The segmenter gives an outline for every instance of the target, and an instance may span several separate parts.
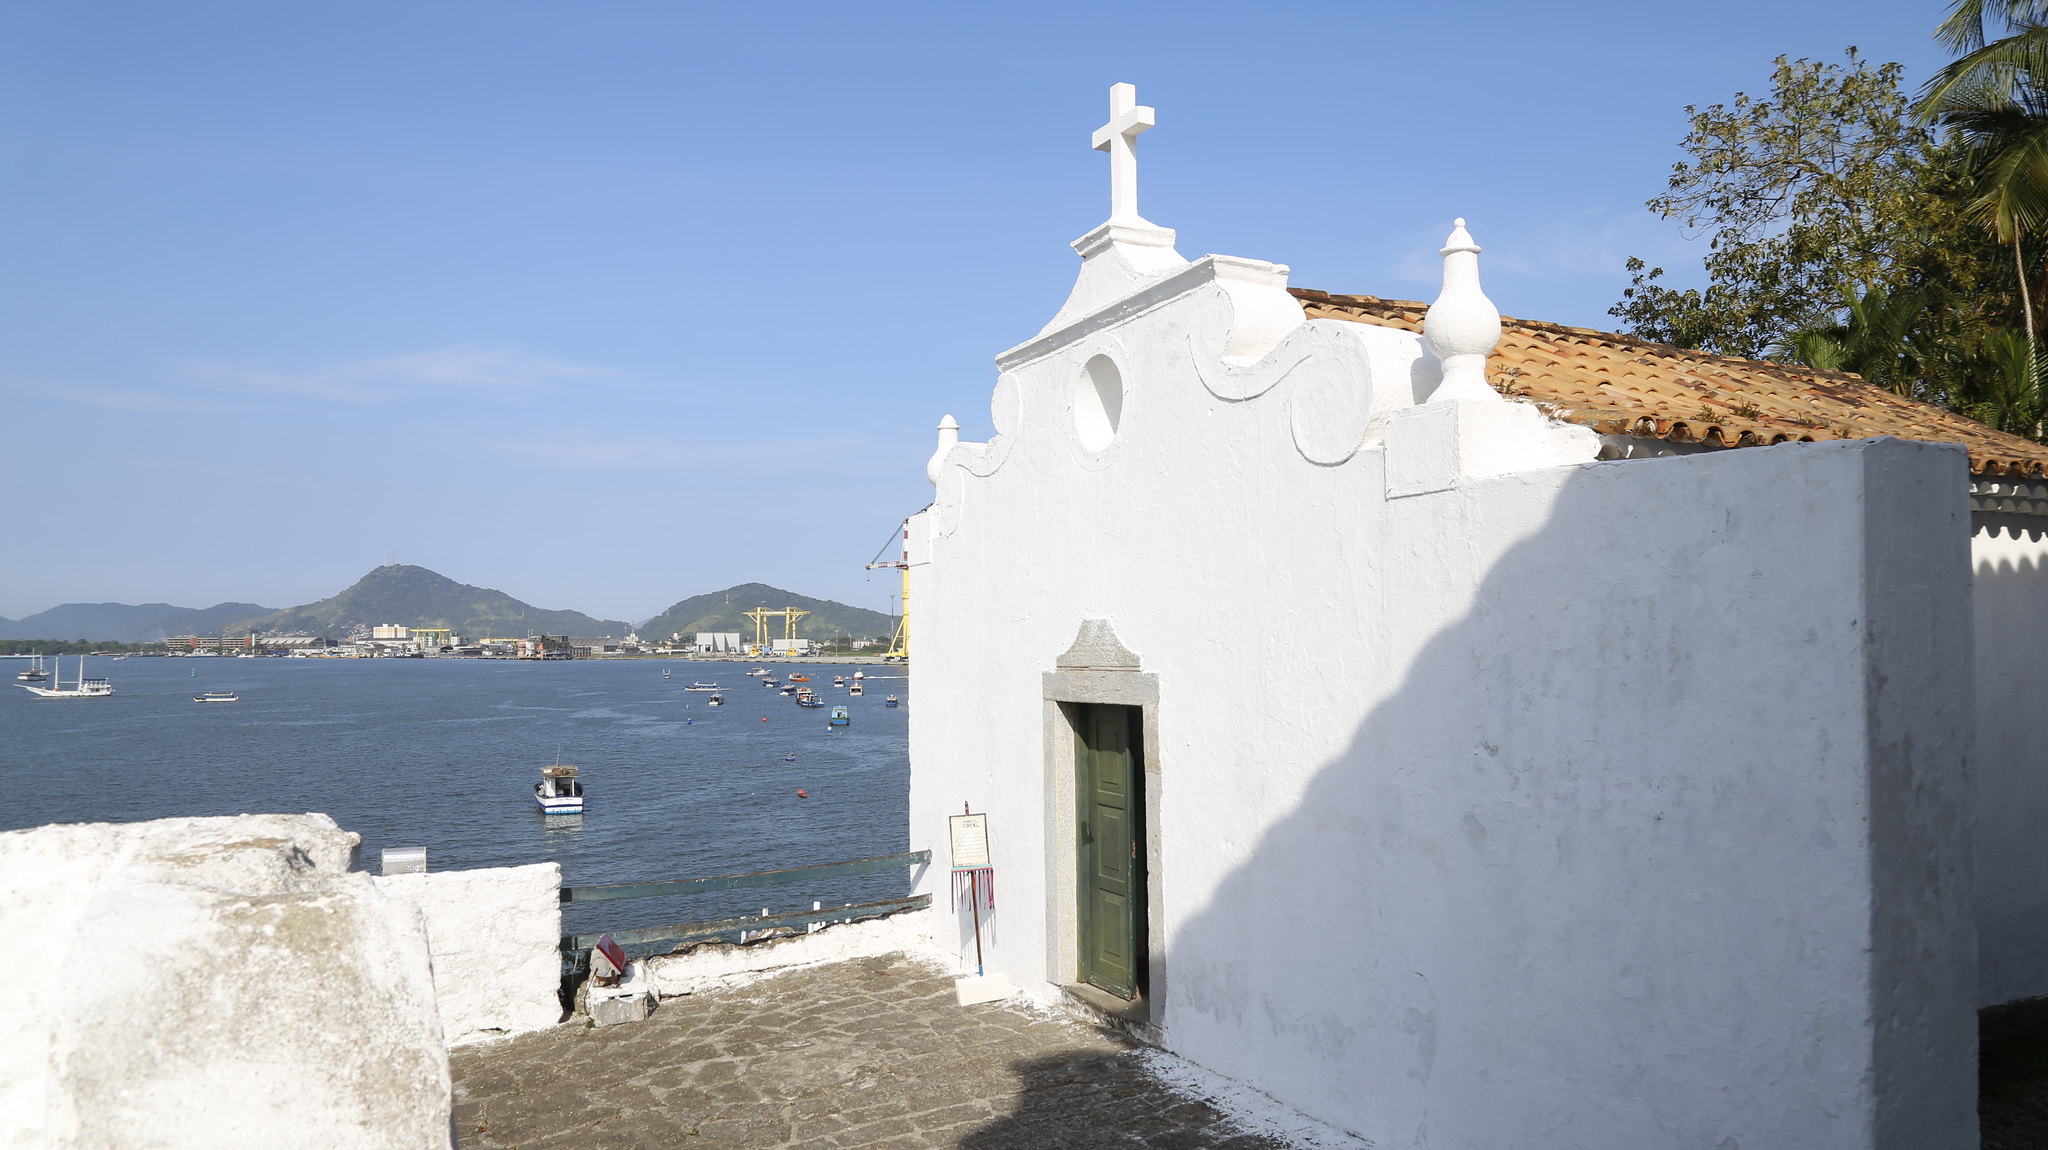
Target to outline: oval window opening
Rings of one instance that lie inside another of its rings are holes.
[[[1113,441],[1119,427],[1123,402],[1123,386],[1119,370],[1110,358],[1098,355],[1087,362],[1082,378],[1077,382],[1074,399],[1074,416],[1077,435],[1083,447],[1090,451],[1102,451]]]

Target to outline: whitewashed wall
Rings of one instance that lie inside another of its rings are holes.
[[[911,844],[945,854],[945,819],[965,801],[989,813],[1000,899],[985,936],[991,967],[1042,998],[1070,979],[1063,812],[1072,768],[1050,752],[1043,679],[1086,619],[1105,619],[1158,685],[1154,762],[1152,1020],[1167,1048],[1384,1146],[1974,1146],[1974,957],[1969,882],[1970,633],[1964,457],[1959,449],[1885,441],[1786,446],[1672,459],[1542,466],[1594,447],[1478,404],[1413,406],[1435,383],[1435,366],[1413,335],[1287,316],[1281,268],[1212,258],[1175,272],[1128,275],[1123,299],[1082,275],[1091,311],[1002,357],[992,443],[958,445],[935,461],[938,500],[912,527],[918,658],[912,708]],[[1108,445],[1090,393],[1096,356],[1114,361],[1125,392]],[[938,944],[972,957],[963,914],[938,914]]]
[[[1979,780],[1977,867],[1980,943],[1980,1002],[1989,1005],[2048,994],[2048,844],[2048,707],[2042,700],[2048,685],[2048,539],[2040,516],[1983,515],[1973,541]]]
[[[437,1006],[449,1046],[550,1027],[563,1019],[559,996],[561,958],[560,865],[554,861],[523,866],[380,876],[373,880],[383,892],[415,907],[423,918],[430,947]]]

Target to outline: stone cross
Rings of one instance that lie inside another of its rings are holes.
[[[1092,134],[1092,147],[1109,152],[1111,159],[1112,196],[1111,222],[1142,223],[1137,207],[1137,167],[1135,147],[1136,137],[1156,124],[1154,108],[1135,105],[1135,86],[1128,83],[1117,83],[1110,88],[1110,120]]]

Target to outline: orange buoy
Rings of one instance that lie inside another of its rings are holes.
[[[767,717],[763,716],[760,721],[764,722],[764,723],[769,721]]]
[[[797,797],[802,798],[808,798],[807,792],[800,789],[796,793]]]

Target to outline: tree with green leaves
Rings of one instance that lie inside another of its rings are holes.
[[[1708,239],[1706,288],[1678,290],[1659,282],[1665,271],[1631,258],[1632,284],[1610,312],[1645,338],[1730,355],[1759,358],[1797,332],[1839,319],[1848,301],[1875,287],[1890,293],[1936,279],[1978,278],[1981,243],[1971,234],[1951,193],[1959,156],[1912,116],[1898,64],[1871,65],[1851,47],[1845,64],[1777,58],[1767,97],[1738,93],[1732,103],[1686,108],[1690,130],[1681,145],[1691,158],[1674,165],[1665,192],[1647,202],[1651,210]]]

